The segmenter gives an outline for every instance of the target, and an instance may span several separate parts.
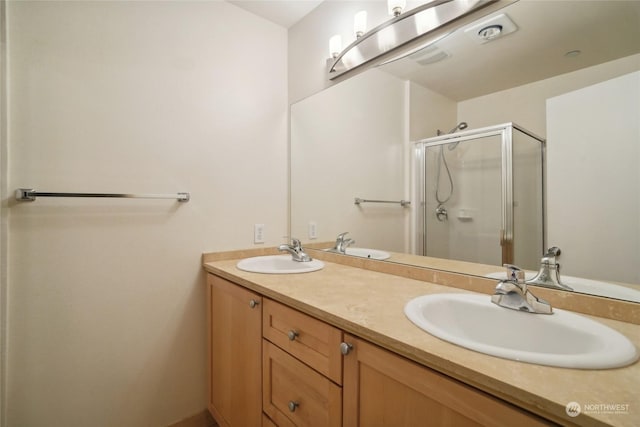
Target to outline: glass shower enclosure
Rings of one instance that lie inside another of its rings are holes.
[[[516,264],[522,268],[536,270],[545,246],[544,213],[544,139],[513,123],[499,125],[443,135],[414,142],[414,184],[416,205],[413,244],[415,253],[427,256],[493,265]]]

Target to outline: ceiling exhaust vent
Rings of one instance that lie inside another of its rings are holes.
[[[518,27],[511,20],[506,14],[499,14],[464,30],[464,33],[478,44],[483,44],[495,40],[513,32],[517,31]]]
[[[420,50],[415,53],[411,54],[409,57],[417,63],[423,66],[429,65],[443,60],[451,56],[446,52],[433,45],[427,47]]]

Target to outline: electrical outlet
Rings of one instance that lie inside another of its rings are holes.
[[[264,243],[264,229],[265,225],[263,224],[254,224],[254,243]]]
[[[317,237],[317,223],[314,221],[310,221],[308,225],[308,238],[311,239],[316,239]]]

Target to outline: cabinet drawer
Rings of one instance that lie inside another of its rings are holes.
[[[264,299],[263,314],[263,336],[270,341],[299,359],[338,384],[342,384],[342,356],[340,352],[340,344],[342,340],[342,331],[316,319],[271,300]]]
[[[341,426],[342,420],[342,389],[327,378],[310,368],[268,341],[263,340],[263,410],[279,427],[292,426],[316,426],[320,427]]]

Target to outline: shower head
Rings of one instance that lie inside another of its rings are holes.
[[[448,132],[448,134],[452,134],[458,130],[463,130],[467,128],[468,124],[465,122],[460,122],[459,124]],[[458,145],[460,141],[458,141],[448,146],[448,150],[451,151],[455,149]]]
[[[465,122],[461,122],[448,132],[449,134],[452,133],[453,133],[459,130],[463,130],[467,128],[468,126],[469,125]]]
[[[446,133],[449,134],[453,133],[459,130],[463,130],[467,128],[468,126],[469,125],[465,122],[461,122],[458,124],[448,132]],[[445,134],[440,130],[438,128],[437,132],[437,136],[440,136]]]

